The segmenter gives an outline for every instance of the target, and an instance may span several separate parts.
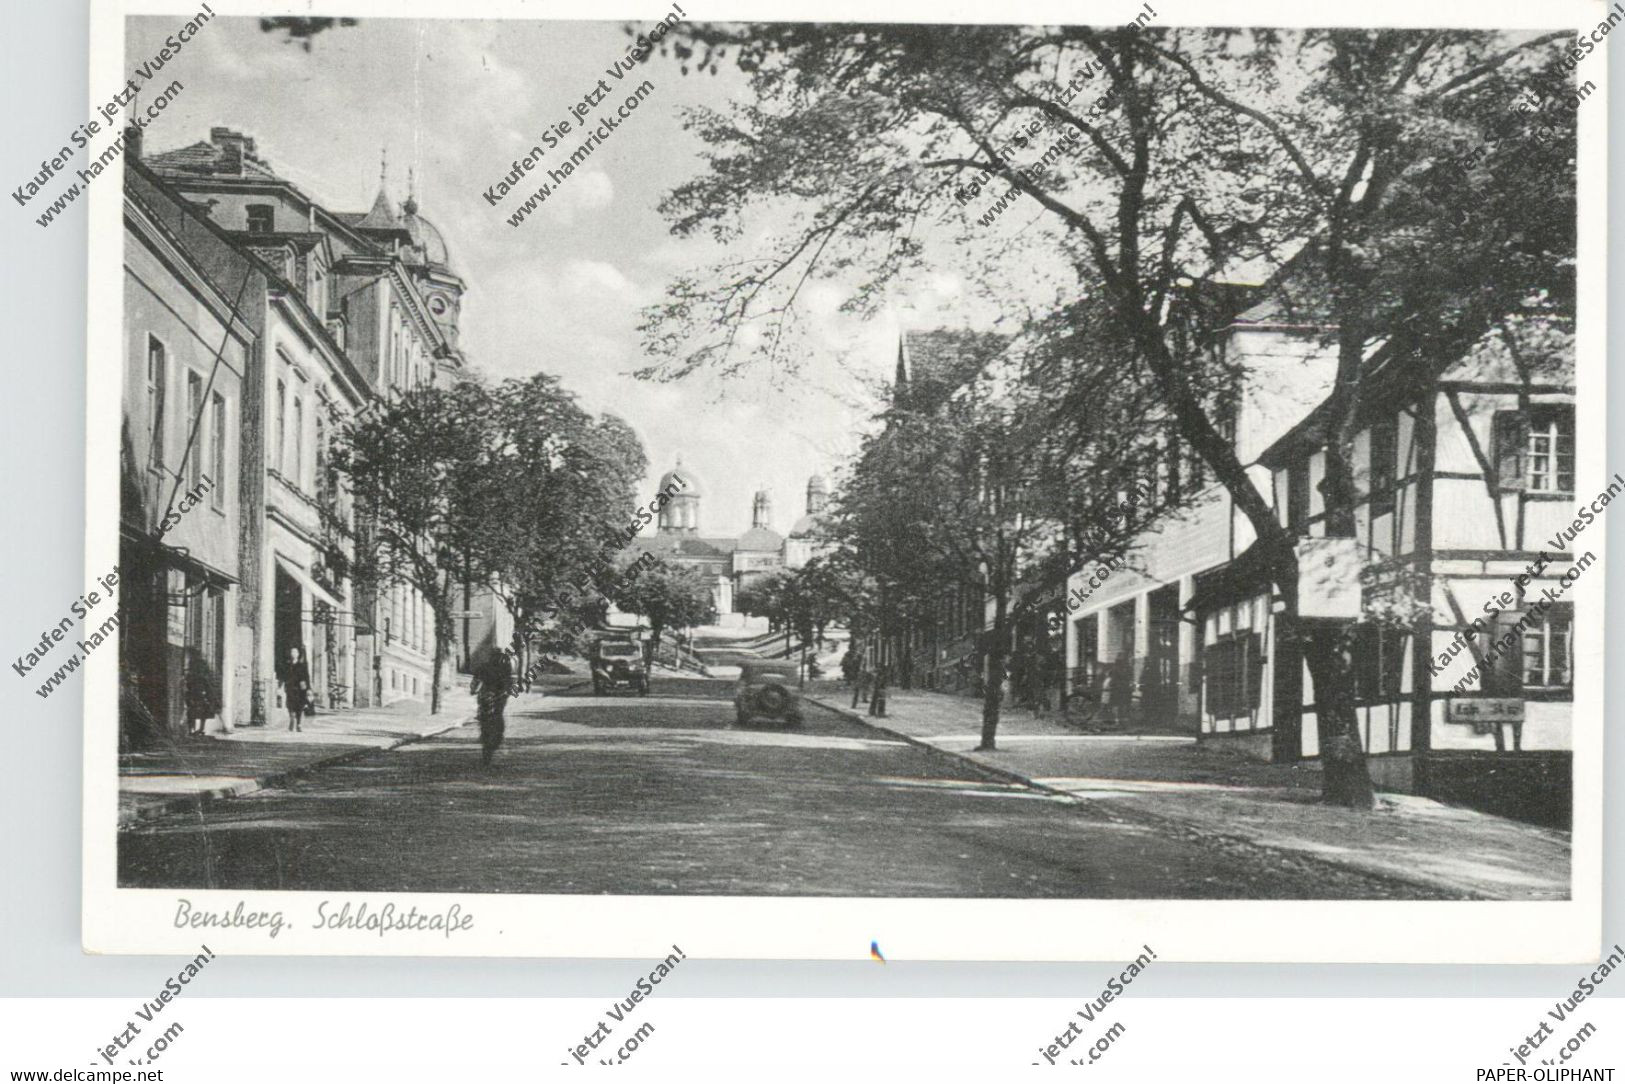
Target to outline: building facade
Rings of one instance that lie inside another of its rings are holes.
[[[1201,576],[1232,561],[1252,543],[1252,529],[1223,486],[1209,480],[1199,461],[1178,461],[1147,483],[1160,489],[1154,498],[1180,508],[1131,542],[1123,560],[1114,565],[1092,564],[1069,574],[1063,599],[1068,695],[1083,707],[1122,722],[1148,723],[1195,735],[1200,709],[1203,640],[1185,613]],[[1214,363],[1238,372],[1236,397],[1224,421],[1237,455],[1262,493],[1268,491],[1269,471],[1257,461],[1263,450],[1323,399],[1335,369],[1335,359],[1321,343],[1322,328],[1282,323],[1275,304],[1267,300],[1245,311],[1216,338]]]
[[[206,725],[216,732],[244,714],[251,691],[252,626],[240,607],[241,429],[245,392],[259,347],[257,331],[243,309],[264,292],[266,281],[253,262],[235,251],[183,202],[137,167],[126,170],[124,194],[124,384],[121,437],[121,527],[119,577],[119,648],[126,676],[149,713],[174,737],[188,732],[188,685],[207,687],[218,709]]]
[[[1211,656],[1204,689],[1202,738],[1237,743],[1261,757],[1287,761],[1319,755],[1314,690],[1294,644],[1319,622],[1358,619],[1349,638],[1360,738],[1377,785],[1528,815],[1567,809],[1574,668],[1573,585],[1597,557],[1571,527],[1599,514],[1625,486],[1617,479],[1599,494],[1576,491],[1573,335],[1557,322],[1525,321],[1488,336],[1464,357],[1435,374],[1405,359],[1377,359],[1355,446],[1355,537],[1330,538],[1319,484],[1325,470],[1324,410],[1312,413],[1262,453],[1280,521],[1300,537],[1299,611],[1288,610],[1244,553],[1230,573],[1206,583],[1192,608]]]
[[[426,383],[464,378],[467,363],[457,341],[465,283],[453,269],[444,240],[410,196],[397,208],[381,189],[366,213],[331,212],[275,172],[260,154],[252,137],[216,126],[207,141],[145,157],[136,169],[184,202],[211,235],[257,267],[263,280],[242,302],[255,341],[242,390],[238,621],[252,641],[233,717],[242,723],[275,719],[286,705],[282,680],[291,647],[304,649],[317,702],[332,708],[386,704],[402,698],[429,699],[435,641],[433,611],[417,588],[402,584],[364,593],[348,578],[354,543],[354,508],[328,461],[329,440],[341,425],[374,401]],[[505,609],[489,592],[469,586],[460,611],[461,641],[506,642],[512,631]]]
[[[743,615],[735,611],[735,595],[744,585],[780,569],[801,567],[824,546],[817,532],[828,503],[828,484],[816,474],[807,483],[805,513],[795,522],[788,537],[773,529],[772,497],[764,486],[753,497],[751,528],[736,537],[702,534],[703,483],[679,458],[673,468],[661,476],[656,492],[674,494],[658,515],[655,534],[630,541],[626,550],[633,559],[646,553],[672,564],[693,569],[710,584],[713,605],[722,626],[743,624]]]

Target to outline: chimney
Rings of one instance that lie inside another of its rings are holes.
[[[123,133],[124,137],[124,153],[128,157],[138,160],[143,158],[143,133],[141,128],[132,124],[126,126]]]
[[[233,174],[241,174],[243,170],[243,155],[245,144],[250,142],[241,134],[225,127],[211,127],[210,132],[210,142],[220,149],[220,164],[217,168],[217,172]]]

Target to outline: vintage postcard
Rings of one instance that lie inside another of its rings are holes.
[[[1259,2],[954,5],[528,4],[513,0],[302,5],[104,0],[93,8],[92,111],[12,194],[42,230],[86,202],[90,213],[88,586],[12,667],[43,696],[85,683],[84,943],[87,951],[256,953],[985,960],[1548,962],[1592,960],[1600,949],[1603,554],[1625,467],[1604,456],[1604,57],[1625,9],[1596,2],[1381,4],[1332,12]]]

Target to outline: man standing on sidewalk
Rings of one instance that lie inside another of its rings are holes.
[[[869,703],[869,715],[876,717],[885,717],[886,711],[887,684],[889,680],[889,670],[887,664],[881,663],[875,670],[872,690]]]
[[[512,691],[513,677],[512,668],[505,652],[497,649],[488,649],[474,667],[470,690],[477,698],[477,713],[482,751],[482,764],[489,766],[504,737],[505,729],[504,707]]]

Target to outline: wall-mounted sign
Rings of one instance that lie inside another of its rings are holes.
[[[1446,701],[1446,722],[1473,723],[1522,722],[1525,716],[1525,704],[1523,700],[1514,698],[1459,698]]]
[[[1295,547],[1299,566],[1298,611],[1300,617],[1352,620],[1360,617],[1362,600],[1360,572],[1364,564],[1359,540],[1355,538],[1304,538]]]

